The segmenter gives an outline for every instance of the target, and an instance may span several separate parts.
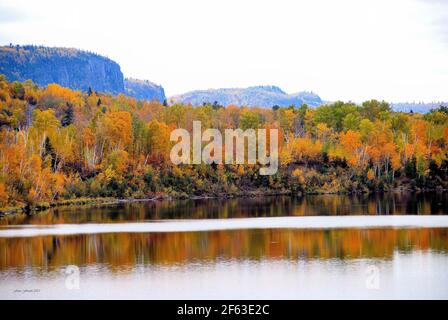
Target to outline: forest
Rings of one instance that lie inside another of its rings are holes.
[[[37,209],[59,204],[66,204],[101,199],[139,199],[254,196],[271,194],[350,193],[445,190],[448,185],[447,161],[448,141],[448,107],[441,106],[425,114],[393,112],[387,102],[372,100],[359,104],[339,101],[312,108],[306,105],[268,108],[225,106],[214,103],[197,106],[140,100],[120,94],[115,96],[89,90],[85,93],[69,89],[56,84],[40,87],[29,80],[22,82],[10,82],[0,74],[0,207],[0,211]],[[259,165],[172,165],[169,156],[171,148],[170,133],[177,128],[185,128],[191,133],[193,120],[200,120],[203,127],[223,130],[227,128],[275,128],[279,130],[279,171],[274,176],[259,176]]]

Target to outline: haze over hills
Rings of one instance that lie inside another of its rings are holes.
[[[426,113],[433,109],[436,109],[442,106],[448,106],[448,102],[432,102],[428,103],[418,102],[405,102],[403,103],[392,103],[391,106],[394,111],[403,112],[407,112]]]
[[[255,86],[246,88],[225,88],[202,90],[197,90],[178,95],[172,96],[168,100],[171,104],[178,103],[191,104],[195,106],[200,105],[217,103],[224,106],[232,104],[239,106],[246,106],[271,107],[277,105],[281,107],[293,105],[298,106],[305,104],[311,107],[316,107],[323,104],[332,103],[328,101],[324,101],[316,94],[312,92],[302,92],[290,94],[286,93],[278,87],[274,86]],[[392,110],[399,112],[409,112],[426,113],[433,109],[437,109],[441,106],[448,106],[448,102],[432,102],[428,103],[418,102],[401,102],[397,103],[390,103]]]
[[[140,99],[150,100],[155,99],[162,101],[166,98],[162,88],[148,81],[132,79],[125,79],[118,63],[106,57],[93,53],[71,48],[58,48],[39,46],[10,46],[0,46],[0,74],[4,74],[9,81],[23,81],[30,79],[38,85],[43,86],[54,83],[77,90],[86,91],[90,88],[95,91],[113,94],[125,93]]]
[[[282,106],[287,106],[294,105],[299,106],[303,104],[307,104],[312,107],[320,105],[324,102],[318,95],[311,92],[301,92],[290,94],[286,93],[277,86],[254,86],[246,88],[228,88],[201,90],[197,90],[174,96],[169,98],[169,103],[182,103],[196,105],[202,105],[205,103],[217,103],[221,105],[253,106],[264,107],[271,107],[275,105]]]

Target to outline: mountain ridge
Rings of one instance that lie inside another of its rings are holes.
[[[196,90],[191,91],[181,94],[172,96],[168,99],[171,104],[176,103],[182,103],[196,105],[201,105],[209,103],[217,103],[221,105],[254,106],[268,108],[276,105],[281,106],[287,106],[294,105],[298,106],[305,104],[315,107],[323,103],[322,99],[315,93],[305,91],[288,94],[279,87],[272,85],[259,85],[257,86],[251,86],[244,88],[224,88]]]
[[[162,86],[148,80],[143,80],[132,78],[124,78],[124,83],[125,93],[130,96],[134,97],[140,100],[151,100],[155,99],[159,101],[159,102],[163,102],[166,98],[165,92]]]

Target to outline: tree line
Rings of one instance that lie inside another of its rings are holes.
[[[418,189],[447,189],[448,108],[444,107],[437,108],[426,114],[393,112],[387,102],[374,100],[366,101],[360,105],[340,101],[312,108],[307,105],[269,108],[223,106],[216,104],[206,104],[199,106],[176,104],[170,106],[154,101],[140,101],[122,94],[115,96],[91,91],[84,93],[52,84],[42,88],[28,80],[24,82],[8,82],[4,76],[0,76],[0,207],[32,206],[44,203],[49,204],[68,199],[108,197],[122,198],[185,197],[195,195],[230,196],[250,194],[364,192],[401,188]],[[280,133],[279,172],[273,176],[259,176],[259,165],[172,165],[169,158],[171,148],[170,133],[177,128],[185,128],[191,133],[193,120],[199,120],[204,128],[215,128],[223,131],[227,128],[278,128]]]

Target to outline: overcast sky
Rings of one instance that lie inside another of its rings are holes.
[[[395,101],[448,101],[448,0],[313,0],[306,1],[290,0],[255,1],[243,0],[196,0],[104,1],[80,0],[50,1],[0,0],[0,44],[40,44],[50,46],[74,47],[89,50],[109,57],[119,63],[125,76],[151,80],[164,86],[168,96],[192,90],[225,87],[243,87],[255,85],[277,85],[289,93],[305,90],[317,92],[323,99],[361,101],[373,98]]]

